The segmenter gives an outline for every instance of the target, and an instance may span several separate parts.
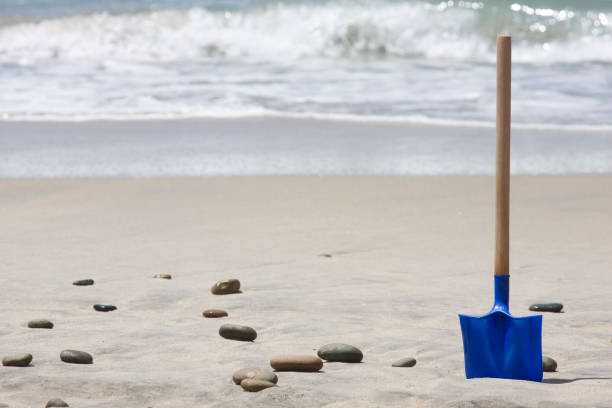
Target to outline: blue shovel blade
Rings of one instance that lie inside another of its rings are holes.
[[[493,308],[488,314],[479,317],[463,315],[459,315],[463,338],[466,378],[472,378],[485,377],[537,381],[542,381],[542,346],[541,342],[542,326],[542,316],[514,317],[508,312],[508,276],[495,276],[496,301]]]

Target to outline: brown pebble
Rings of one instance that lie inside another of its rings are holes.
[[[323,361],[318,357],[310,355],[283,355],[281,356],[277,356],[271,359],[270,362],[271,367],[277,371],[306,371],[310,372],[319,371],[323,366]]]
[[[214,284],[211,289],[212,294],[219,295],[223,295],[236,293],[240,293],[240,281],[237,279],[230,279],[228,280],[220,281]]]
[[[2,365],[4,366],[23,367],[27,367],[31,362],[33,358],[31,354],[27,353],[22,354],[17,354],[4,357],[2,361]]]
[[[154,278],[165,279],[172,279],[172,278],[171,274],[157,274],[153,276]]]
[[[203,312],[203,316],[207,318],[217,318],[229,316],[227,312],[223,310],[213,309],[208,309]]]
[[[242,388],[246,391],[253,392],[257,392],[263,390],[267,388],[273,387],[276,385],[273,383],[268,381],[253,379],[243,379],[240,384]]]
[[[57,398],[56,398],[49,400],[45,406],[45,408],[58,407],[69,407],[69,406],[66,402],[61,399]]]

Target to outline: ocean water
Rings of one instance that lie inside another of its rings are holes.
[[[352,120],[455,124],[493,124],[495,112],[495,36],[500,33],[513,35],[513,124],[519,128],[578,129],[612,129],[612,0],[436,1],[408,0],[291,0],[282,2],[267,0],[0,0],[0,120],[56,120],[251,117],[258,116],[342,118]]]

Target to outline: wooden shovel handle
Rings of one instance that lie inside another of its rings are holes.
[[[497,90],[496,113],[496,218],[495,241],[495,275],[509,275],[509,201],[510,179],[510,134],[511,112],[511,36],[498,36],[497,41]]]

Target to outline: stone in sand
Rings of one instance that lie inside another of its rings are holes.
[[[253,379],[244,379],[240,384],[242,388],[246,391],[253,392],[258,392],[267,388],[274,387],[276,384],[268,381]]]
[[[20,354],[10,355],[3,358],[2,363],[3,366],[24,367],[28,366],[31,362],[33,358],[31,354],[27,353]]]
[[[215,309],[208,309],[203,312],[203,316],[207,318],[214,318],[225,317],[229,315],[226,311]]]
[[[348,344],[338,343],[323,345],[318,351],[317,354],[321,359],[331,362],[338,362],[357,363],[362,361],[363,353],[357,348]]]
[[[60,354],[61,360],[67,363],[80,364],[93,364],[93,357],[89,353],[81,351],[75,350],[63,350]]]
[[[392,364],[392,367],[413,367],[416,363],[416,359],[415,359],[411,357],[407,357],[409,358],[404,358],[397,361]]]
[[[546,372],[552,372],[556,371],[557,366],[557,362],[553,359],[549,357],[545,356],[544,355],[542,359],[543,367],[543,371]]]
[[[240,281],[237,279],[230,279],[228,280],[220,281],[214,284],[212,288],[211,287],[211,292],[216,295],[224,295],[228,294],[239,293],[240,289]]]
[[[247,379],[260,380],[270,382],[274,384],[278,383],[278,377],[274,373],[270,371],[265,369],[253,368],[245,368],[235,372],[233,375],[233,380],[236,385],[240,385],[243,380]]]
[[[563,304],[557,303],[548,303],[546,304],[534,304],[529,307],[530,312],[531,311],[542,312],[546,312],[559,313],[563,308]]]
[[[69,407],[69,406],[66,402],[61,399],[57,398],[56,398],[49,400],[46,405],[45,408],[58,407]]]
[[[103,312],[108,312],[116,310],[117,308],[116,306],[112,305],[94,304],[93,307],[96,311]]]
[[[51,321],[44,319],[35,319],[28,322],[28,327],[31,328],[53,329],[54,325]]]
[[[256,331],[253,328],[246,326],[231,324],[225,324],[220,327],[219,333],[223,338],[242,341],[252,341],[256,339],[257,335]]]
[[[153,276],[155,277],[154,278],[164,279],[168,279],[168,280],[172,279],[172,276],[169,274],[157,274]]]
[[[310,355],[282,355],[274,357],[270,361],[271,367],[277,371],[298,371],[315,372],[320,370],[323,366],[323,361],[318,357]]]
[[[89,286],[94,284],[94,280],[92,279],[84,279],[82,280],[78,280],[73,282],[72,284],[76,286]]]

